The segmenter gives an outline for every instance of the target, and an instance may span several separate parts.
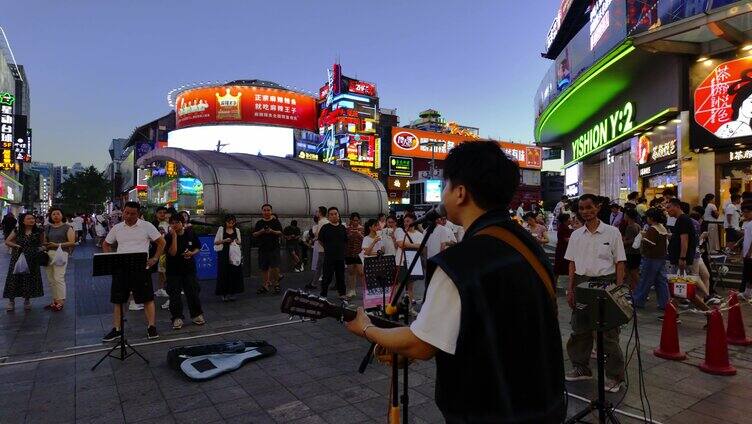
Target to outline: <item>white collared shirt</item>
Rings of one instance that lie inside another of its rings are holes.
[[[115,225],[107,235],[105,241],[111,245],[117,243],[117,253],[137,253],[144,252],[148,253],[150,244],[150,241],[155,241],[163,236],[151,223],[139,219],[133,226],[128,226],[124,221]]]
[[[590,232],[585,225],[572,233],[564,258],[568,260],[574,262],[577,275],[593,277],[605,276],[616,273],[616,263],[626,261],[626,257],[621,234],[617,228],[601,222],[595,232]]]

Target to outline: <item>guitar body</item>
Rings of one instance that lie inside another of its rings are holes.
[[[173,348],[168,351],[168,363],[173,369],[181,371],[188,379],[195,381],[205,381],[238,369],[248,362],[276,354],[276,348],[263,341],[232,341],[221,343],[189,346]]]

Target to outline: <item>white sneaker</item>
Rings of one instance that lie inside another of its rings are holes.
[[[609,378],[606,378],[604,383],[605,389],[606,392],[613,393],[617,393],[621,390],[622,382],[620,381],[613,380]]]
[[[158,297],[169,297],[169,296],[165,290],[163,289],[159,289],[153,294]]]
[[[183,320],[179,318],[176,318],[173,322],[173,330],[179,330],[182,328],[183,324]]]
[[[143,310],[144,308],[143,304],[137,304],[133,301],[131,301],[129,305],[129,309],[130,311],[134,311]]]
[[[170,303],[169,299],[163,304],[162,304],[161,308],[164,310],[165,310],[169,309]]]

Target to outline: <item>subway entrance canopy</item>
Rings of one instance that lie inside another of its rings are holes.
[[[175,192],[164,203],[178,202],[180,189],[183,178],[178,174],[184,172],[191,176],[191,180],[199,180],[203,187],[200,193],[203,213],[206,217],[215,217],[227,213],[243,216],[260,216],[262,204],[270,203],[279,217],[310,217],[318,206],[336,206],[343,217],[357,211],[363,216],[372,216],[388,212],[387,195],[381,183],[364,175],[325,163],[290,158],[210,151],[195,151],[169,147],[152,151],[138,160],[138,167],[148,169],[159,164],[172,163],[177,172],[173,172]]]

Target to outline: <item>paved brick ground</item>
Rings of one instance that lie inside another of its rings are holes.
[[[212,281],[202,283],[202,298],[208,323],[204,328],[188,325],[178,332],[171,331],[166,310],[158,312],[158,326],[162,336],[158,342],[138,347],[151,362],[148,366],[134,356],[127,361],[106,360],[95,372],[89,370],[103,353],[77,355],[69,358],[46,360],[41,359],[101,349],[100,337],[110,328],[109,280],[90,277],[92,247],[79,248],[68,271],[69,303],[61,314],[41,310],[50,297],[34,300],[32,312],[0,313],[0,423],[65,422],[282,422],[315,423],[382,422],[387,408],[388,368],[372,364],[363,376],[355,371],[367,346],[363,341],[349,336],[335,320],[324,320],[314,323],[290,322],[278,312],[280,296],[256,296],[257,278],[247,280],[246,293],[236,302],[225,304],[214,298]],[[686,423],[752,422],[748,414],[752,412],[752,348],[730,347],[732,360],[740,372],[734,377],[709,376],[696,368],[704,355],[704,316],[684,314],[680,330],[682,347],[691,357],[682,363],[659,360],[650,353],[659,343],[660,329],[656,310],[641,311],[638,321],[646,389],[649,395],[653,418],[663,422]],[[205,383],[189,383],[167,367],[165,351],[171,346],[235,339],[264,339],[278,347],[278,355],[250,364],[235,372]],[[442,422],[433,400],[434,363],[424,362],[411,365],[411,422]],[[635,356],[628,367],[631,384],[619,408],[642,416],[637,387],[637,360]],[[132,343],[146,342],[142,313],[129,313],[128,332]],[[587,397],[594,395],[592,382],[568,385],[570,392]],[[564,342],[569,331],[569,311],[560,297],[560,318]],[[283,283],[289,287],[302,287],[308,274],[289,274]],[[281,325],[221,335],[216,333],[277,324]],[[570,399],[570,415],[585,404]],[[7,254],[0,254],[0,273],[7,269]],[[625,329],[621,345],[626,346],[630,331]],[[744,307],[747,322],[752,322],[750,307]],[[199,336],[196,340],[174,341],[185,336]],[[608,397],[617,403],[624,393]],[[638,422],[624,417],[623,422]]]

